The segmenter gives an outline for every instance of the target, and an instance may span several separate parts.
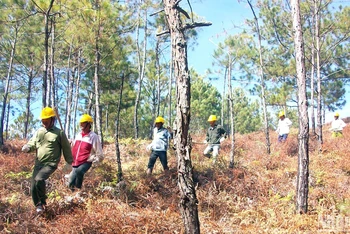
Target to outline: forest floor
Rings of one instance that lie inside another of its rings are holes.
[[[301,215],[296,213],[295,201],[298,160],[297,129],[292,129],[286,144],[278,144],[276,133],[271,131],[271,154],[266,154],[265,137],[262,132],[235,136],[235,169],[229,169],[230,138],[223,142],[218,162],[214,167],[211,160],[201,155],[206,145],[194,143],[191,153],[198,206],[201,233],[350,233],[350,125],[344,129],[344,138],[332,139],[329,132],[324,132],[324,143],[320,151],[315,140],[309,140],[310,148],[308,213]],[[117,184],[117,165],[114,144],[106,144],[104,148],[105,159],[103,163],[91,169],[86,175],[80,195],[74,194],[66,187],[63,157],[58,169],[47,182],[48,205],[46,211],[40,215],[36,214],[30,195],[30,179],[34,161],[34,154],[21,153],[21,148],[25,141],[21,140],[6,141],[3,151],[0,155],[0,233],[83,233],[87,234],[100,233],[184,233],[184,226],[179,209],[179,191],[177,181],[177,159],[172,149],[168,151],[169,173],[163,173],[161,165],[158,159],[152,176],[146,176],[146,168],[150,152],[145,150],[150,141],[141,140],[121,139],[120,144],[122,169],[124,181]],[[204,134],[200,136],[193,136],[193,142],[203,142]]]

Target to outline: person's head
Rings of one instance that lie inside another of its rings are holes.
[[[339,117],[339,113],[337,111],[334,115],[334,119],[338,119]]]
[[[158,129],[162,127],[165,122],[164,118],[163,118],[160,116],[158,116],[155,121],[154,123],[155,123],[156,128],[158,128]]]
[[[93,121],[92,117],[91,116],[87,114],[83,114],[80,119],[79,124],[80,122],[80,130],[84,132],[89,132],[91,128]]]
[[[53,109],[49,107],[46,107],[42,109],[40,116],[41,121],[43,126],[47,129],[51,128],[54,124],[56,115],[54,110]]]
[[[208,119],[208,121],[211,126],[215,125],[215,124],[217,120],[217,119],[216,115],[210,115]]]
[[[282,121],[285,117],[285,115],[284,111],[280,111],[278,117],[279,115],[279,117]]]

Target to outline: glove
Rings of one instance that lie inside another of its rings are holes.
[[[223,138],[220,138],[220,143],[222,143],[225,139],[225,137],[221,137]]]
[[[92,167],[95,168],[100,166],[101,162],[100,160],[97,160],[93,162]]]
[[[98,166],[101,164],[102,160],[102,159],[96,156],[93,161],[92,160],[93,165]]]
[[[30,150],[30,146],[26,144],[22,147],[22,152],[28,153]]]
[[[150,151],[152,148],[152,144],[149,144],[146,148],[147,151]]]

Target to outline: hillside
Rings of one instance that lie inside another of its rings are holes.
[[[297,168],[297,130],[293,129],[287,142],[283,145],[277,144],[275,132],[271,132],[272,154],[267,156],[264,144],[265,138],[262,132],[236,136],[235,169],[229,169],[228,164],[230,145],[227,139],[222,145],[220,160],[216,166],[212,166],[210,160],[202,156],[204,144],[193,144],[192,155],[199,208],[199,214],[202,233],[350,233],[350,162],[349,158],[350,140],[350,126],[344,129],[345,138],[331,140],[329,131],[324,133],[324,145],[320,154],[315,141],[310,141],[310,172],[309,213],[304,215],[295,214],[295,195]],[[171,169],[168,174],[163,174],[158,160],[152,176],[146,176],[146,170],[149,154],[145,149],[148,141],[134,141],[127,139],[121,141],[122,163],[125,183],[116,184],[116,165],[114,143],[104,146],[105,159],[103,164],[90,170],[85,177],[83,192],[74,198],[72,192],[66,188],[64,179],[63,162],[47,183],[49,197],[47,211],[40,216],[36,215],[29,193],[31,173],[35,155],[22,153],[20,149],[25,142],[16,140],[6,142],[5,152],[0,155],[0,233],[180,233],[184,232],[182,220],[178,208],[179,199],[178,194],[176,165],[177,161],[173,151],[168,152],[169,165]],[[204,136],[193,136],[193,142],[202,142]]]

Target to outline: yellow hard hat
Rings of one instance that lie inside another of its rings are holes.
[[[278,115],[280,117],[285,115],[285,112],[284,111],[280,111]]]
[[[42,111],[41,110],[40,119],[47,119],[53,117],[57,116],[56,115],[55,112],[52,108],[48,107],[44,107]]]
[[[163,123],[163,125],[165,121],[164,118],[163,118],[160,116],[158,116],[155,121],[155,123]]]
[[[334,115],[334,116],[339,117],[339,113],[337,111]]]
[[[83,114],[79,122],[82,123],[86,122],[93,123],[93,120],[91,116],[87,114]]]
[[[208,122],[214,121],[218,120],[217,119],[216,115],[210,115],[208,119]]]

